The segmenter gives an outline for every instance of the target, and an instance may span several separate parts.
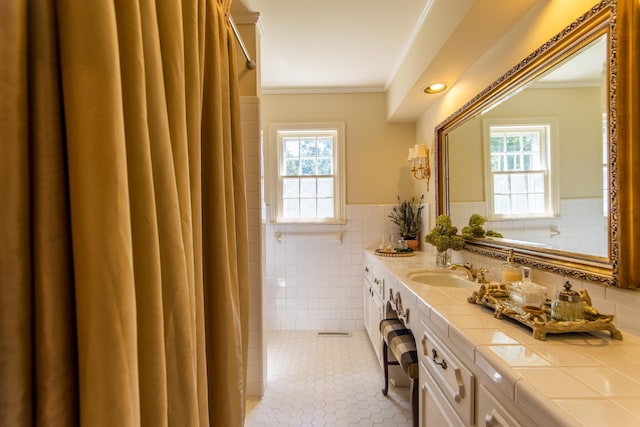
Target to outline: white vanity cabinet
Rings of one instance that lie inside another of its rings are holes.
[[[456,426],[495,427],[499,426],[522,427],[534,426],[538,424],[514,402],[513,398],[504,394],[475,362],[468,352],[459,347],[459,342],[450,338],[448,328],[442,321],[442,315],[436,315],[428,300],[419,296],[420,292],[405,283],[402,275],[393,274],[398,270],[398,262],[386,262],[370,253],[365,253],[364,275],[365,325],[380,362],[381,338],[377,324],[384,317],[387,302],[405,322],[406,326],[411,329],[416,340],[419,360],[419,403],[420,425],[424,427]],[[391,382],[396,386],[409,384],[404,373],[390,370]]]
[[[379,328],[379,324],[384,316],[384,308],[383,297],[385,290],[385,280],[383,276],[377,273],[376,268],[369,258],[365,256],[364,262],[363,283],[363,319],[364,325],[376,354],[378,360],[382,367],[381,346],[382,348],[382,339]]]
[[[363,318],[365,327],[379,363],[382,369],[382,336],[379,329],[379,322],[386,317],[387,303],[404,319],[406,325],[411,329],[412,322],[418,322],[418,316],[414,319],[410,316],[417,315],[415,296],[398,283],[397,279],[378,262],[375,255],[365,254],[363,272]],[[390,365],[388,369],[390,383],[395,386],[409,386],[410,380],[399,365]],[[395,360],[393,354],[389,353],[389,360]],[[400,312],[397,308],[401,308]]]

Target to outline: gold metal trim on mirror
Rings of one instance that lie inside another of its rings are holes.
[[[617,223],[611,225],[611,240],[616,242],[617,256],[613,265],[613,274],[616,285],[623,288],[640,288],[640,199],[638,195],[640,191],[640,122],[640,89],[638,75],[640,71],[640,0],[618,0],[617,63],[617,136],[618,140],[616,156],[617,161],[616,174],[613,178],[616,182]]]
[[[609,257],[605,258],[556,250],[543,249],[521,245],[499,243],[485,239],[467,239],[465,249],[481,255],[505,259],[505,249],[514,248],[517,263],[584,280],[628,288],[640,288],[640,251],[638,247],[640,216],[640,198],[633,194],[640,191],[640,169],[632,166],[640,164],[640,131],[638,97],[638,59],[639,39],[638,32],[640,0],[603,0],[506,73],[435,128],[436,184],[436,209],[438,215],[450,213],[447,184],[448,168],[446,161],[446,134],[478,114],[490,105],[555,65],[559,59],[570,55],[606,32],[609,36],[609,142],[610,198]],[[634,219],[634,209],[639,218]]]

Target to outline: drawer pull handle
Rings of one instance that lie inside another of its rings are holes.
[[[434,363],[435,364],[441,366],[443,370],[446,370],[447,368],[447,361],[442,358],[441,362],[436,361],[439,357],[438,352],[434,349],[432,349],[432,359]]]
[[[509,424],[500,414],[496,412],[495,408],[493,408],[490,414],[486,414],[485,417],[485,426],[487,427],[504,426],[509,425]]]
[[[493,427],[497,425],[498,425],[498,420],[491,414],[487,414],[485,418],[485,426],[488,427]]]

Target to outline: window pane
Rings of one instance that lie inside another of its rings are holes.
[[[316,159],[314,158],[310,159],[306,158],[301,160],[301,175],[315,175],[316,173]]]
[[[317,196],[320,198],[333,197],[333,178],[319,178],[317,181]]]
[[[532,169],[532,155],[530,154],[526,154],[522,156],[523,164],[523,168],[521,169],[527,171]]]
[[[509,171],[516,171],[521,170],[520,167],[520,155],[516,154],[510,154],[512,155],[507,155],[507,166],[506,170]]]
[[[531,182],[529,191],[533,193],[544,193],[545,191],[545,180],[544,173],[540,172],[542,173],[531,174],[529,178],[530,182]]]
[[[300,188],[298,179],[283,179],[283,197],[288,198],[295,198],[299,197]]]
[[[529,211],[531,212],[540,214],[545,212],[546,209],[545,206],[544,194],[529,194]]]
[[[517,152],[521,151],[521,144],[520,137],[518,136],[508,136],[507,139],[507,151],[510,152]]]
[[[305,198],[316,198],[316,179],[314,178],[308,179],[310,178],[301,179],[301,186],[300,197]]]
[[[541,145],[540,134],[535,134],[535,136],[531,141],[531,148],[530,150],[535,153],[540,153],[541,149]]]
[[[316,156],[317,154],[315,138],[303,138],[302,140],[301,138],[300,149],[300,156]]]
[[[514,194],[511,198],[511,208],[513,214],[524,214],[528,212],[527,195],[518,194]]]
[[[502,166],[503,164],[502,159],[503,161],[503,156],[501,155],[497,155],[493,154],[495,155],[491,155],[491,171],[503,171],[503,167]]]
[[[509,194],[510,192],[509,179],[508,175],[504,175],[500,174],[501,175],[494,175],[494,193],[499,194]]]
[[[298,138],[285,137],[287,138],[283,138],[284,144],[284,157],[299,157],[299,142]]]
[[[517,193],[527,193],[527,183],[526,176],[522,174],[512,174],[511,177],[511,190],[512,194]]]
[[[312,218],[316,217],[316,199],[300,199],[300,218]]]
[[[300,161],[298,160],[286,160],[285,163],[285,175],[288,176],[295,176],[299,175]]]
[[[496,214],[500,214],[502,215],[511,213],[510,197],[506,195],[496,195],[494,198],[494,207]]]
[[[318,203],[317,206],[318,210],[317,215],[320,218],[328,218],[334,216],[333,207],[333,198],[329,198],[327,199],[318,199]]]
[[[318,158],[318,175],[332,175],[333,173],[333,159],[324,157],[322,158]]]
[[[299,199],[283,199],[283,218],[300,218],[299,203]]]
[[[317,139],[317,156],[333,156],[333,139],[330,137],[322,137]]]
[[[523,135],[523,142],[522,147],[523,151],[529,152],[532,151],[533,138],[533,134],[525,134],[527,135]]]
[[[504,146],[504,139],[500,136],[496,136],[492,135],[490,139],[490,147],[491,153],[501,153],[505,151]]]

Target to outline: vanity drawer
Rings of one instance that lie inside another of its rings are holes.
[[[519,427],[521,426],[511,415],[498,401],[488,389],[484,386],[479,387],[478,405],[479,427]]]
[[[440,389],[462,420],[468,425],[474,424],[474,377],[471,371],[464,366],[428,329],[421,338],[421,347],[420,362],[431,375],[433,379],[438,385]]]

